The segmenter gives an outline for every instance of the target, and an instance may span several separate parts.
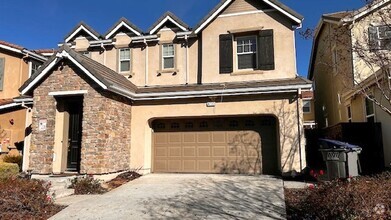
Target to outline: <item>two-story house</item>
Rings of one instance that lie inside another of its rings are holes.
[[[39,67],[47,59],[35,51],[4,41],[0,41],[0,155],[5,154],[18,155],[23,149],[25,138],[29,138],[29,125],[27,119],[31,111],[31,102],[24,100],[23,97],[19,97],[19,92],[18,90],[29,77],[37,72]]]
[[[30,169],[39,174],[73,172],[96,174],[110,173],[128,169],[139,169],[143,172],[210,173],[252,173],[279,174],[292,171],[300,171],[305,167],[302,102],[301,93],[312,88],[311,82],[298,76],[296,72],[295,30],[301,26],[303,17],[275,0],[223,0],[195,27],[191,28],[172,13],[166,13],[147,30],[143,31],[123,17],[102,36],[82,21],[66,36],[60,49],[20,89],[21,95],[30,96],[33,103],[32,126],[32,140],[26,156]]]
[[[389,52],[389,44],[390,36],[386,35],[390,32],[389,24],[390,1],[375,1],[357,10],[332,13],[323,15],[316,29],[310,65],[308,78],[314,82],[316,122],[320,128],[330,127],[342,122],[380,122],[382,131],[384,158],[384,166],[390,166],[391,158],[391,116],[381,109],[380,104],[391,110],[390,102],[381,93],[377,85],[385,83],[391,78],[381,76],[382,71],[389,61],[386,57]],[[380,105],[374,103],[371,97],[376,98]],[[389,87],[387,96],[389,97],[391,91]]]

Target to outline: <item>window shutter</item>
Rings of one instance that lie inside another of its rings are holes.
[[[233,47],[232,36],[229,34],[225,34],[227,35],[220,35],[219,40],[220,40],[219,51],[220,69],[220,73],[232,73],[233,71]]]
[[[378,48],[379,47],[377,39],[377,27],[372,27],[371,25],[368,29],[368,37],[370,50],[374,50]]]
[[[4,90],[3,89],[4,77],[5,61],[5,58],[0,58],[0,91]]]
[[[269,29],[271,30],[261,30],[259,35],[258,46],[258,69],[263,70],[275,70],[274,51],[274,50],[273,30]]]

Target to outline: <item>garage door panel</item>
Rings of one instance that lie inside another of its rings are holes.
[[[182,155],[182,148],[180,147],[170,147],[169,150],[169,156],[172,157],[181,157]]]
[[[193,133],[187,132],[183,134],[183,143],[185,144],[190,143],[188,144],[192,144],[196,143],[196,133]]]
[[[155,148],[155,156],[158,157],[166,157],[168,155],[167,152],[167,148],[165,147],[158,147],[160,148]]]
[[[237,118],[234,119],[220,120],[226,123],[215,123],[212,119],[198,120],[192,120],[188,119],[180,121],[171,120],[166,123],[174,123],[179,124],[178,128],[163,129],[155,131],[153,135],[154,153],[153,172],[210,173],[260,173],[263,167],[268,170],[276,170],[276,165],[278,157],[276,147],[276,127],[261,125],[259,120],[255,118],[249,122],[250,118],[241,119]],[[190,122],[194,127],[185,125]],[[261,155],[265,155],[263,159]]]
[[[198,147],[197,150],[197,154],[198,152],[197,156],[200,157],[210,157],[210,146],[205,146],[203,147]]]
[[[168,170],[174,172],[181,172],[182,170],[182,161],[179,159],[175,160],[168,160]]]
[[[167,134],[165,133],[154,133],[154,143],[157,144],[167,144],[167,139],[168,141]]]
[[[168,140],[169,140],[168,143],[171,144],[181,144],[182,140],[182,134],[178,132],[174,132],[176,133],[172,133],[167,136],[169,137]]]
[[[209,132],[200,132],[198,133],[197,134],[197,143],[210,143],[211,141],[211,136]]]
[[[224,158],[226,155],[226,147],[224,146],[212,146],[213,157],[220,157]]]
[[[186,157],[195,157],[196,155],[196,147],[194,146],[192,147],[183,147],[183,156]]]
[[[183,163],[183,170],[189,172],[195,172],[198,170],[196,169],[197,165],[196,160],[184,160]]]
[[[217,144],[226,143],[226,132],[215,132],[213,133],[212,134],[212,142],[213,144]]]
[[[210,172],[212,170],[212,166],[210,165],[212,165],[210,160],[198,160],[197,163],[197,171],[200,172]]]

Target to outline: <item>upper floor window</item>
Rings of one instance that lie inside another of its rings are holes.
[[[303,101],[303,113],[311,113],[311,103],[308,99],[307,101]]]
[[[119,72],[129,72],[130,70],[130,49],[128,48],[122,48],[124,49],[120,49],[119,54]]]
[[[30,67],[30,76],[36,73],[40,67],[41,65],[39,63],[32,61],[30,61],[31,66]]]
[[[391,50],[391,27],[388,25],[383,25],[381,26],[376,26],[370,27],[368,28],[369,38],[369,44],[371,49],[374,50]]]
[[[234,70],[252,69],[263,70],[275,70],[274,51],[274,34],[273,30],[269,29],[267,30],[263,30],[257,31],[258,35],[255,34],[255,31],[250,32],[245,37],[242,32],[239,36],[239,34],[223,34],[219,36],[219,56],[220,74],[229,74],[234,72]],[[233,50],[234,38],[236,43],[236,51]],[[234,60],[238,61],[234,66]]]
[[[172,44],[165,44],[163,45],[162,62],[162,68],[165,69],[170,69],[174,68],[174,62],[175,54],[174,45]]]
[[[249,36],[247,37],[238,37],[237,40],[237,61],[238,69],[255,69],[257,66],[257,41],[256,36]]]
[[[366,98],[365,101],[366,116],[367,122],[369,122],[374,123],[375,121],[374,105],[372,101],[370,99]]]

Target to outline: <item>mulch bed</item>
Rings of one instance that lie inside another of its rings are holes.
[[[109,190],[111,190],[117,188],[122,185],[134,180],[142,176],[136,172],[132,171],[128,171],[128,172],[123,173],[119,175],[115,178],[111,180],[106,183],[105,184]]]
[[[356,179],[343,180],[338,180],[330,182],[320,183],[311,188],[303,189],[285,189],[285,197],[288,219],[385,219],[391,219],[391,172],[386,172],[382,174],[370,177],[360,177]]]

